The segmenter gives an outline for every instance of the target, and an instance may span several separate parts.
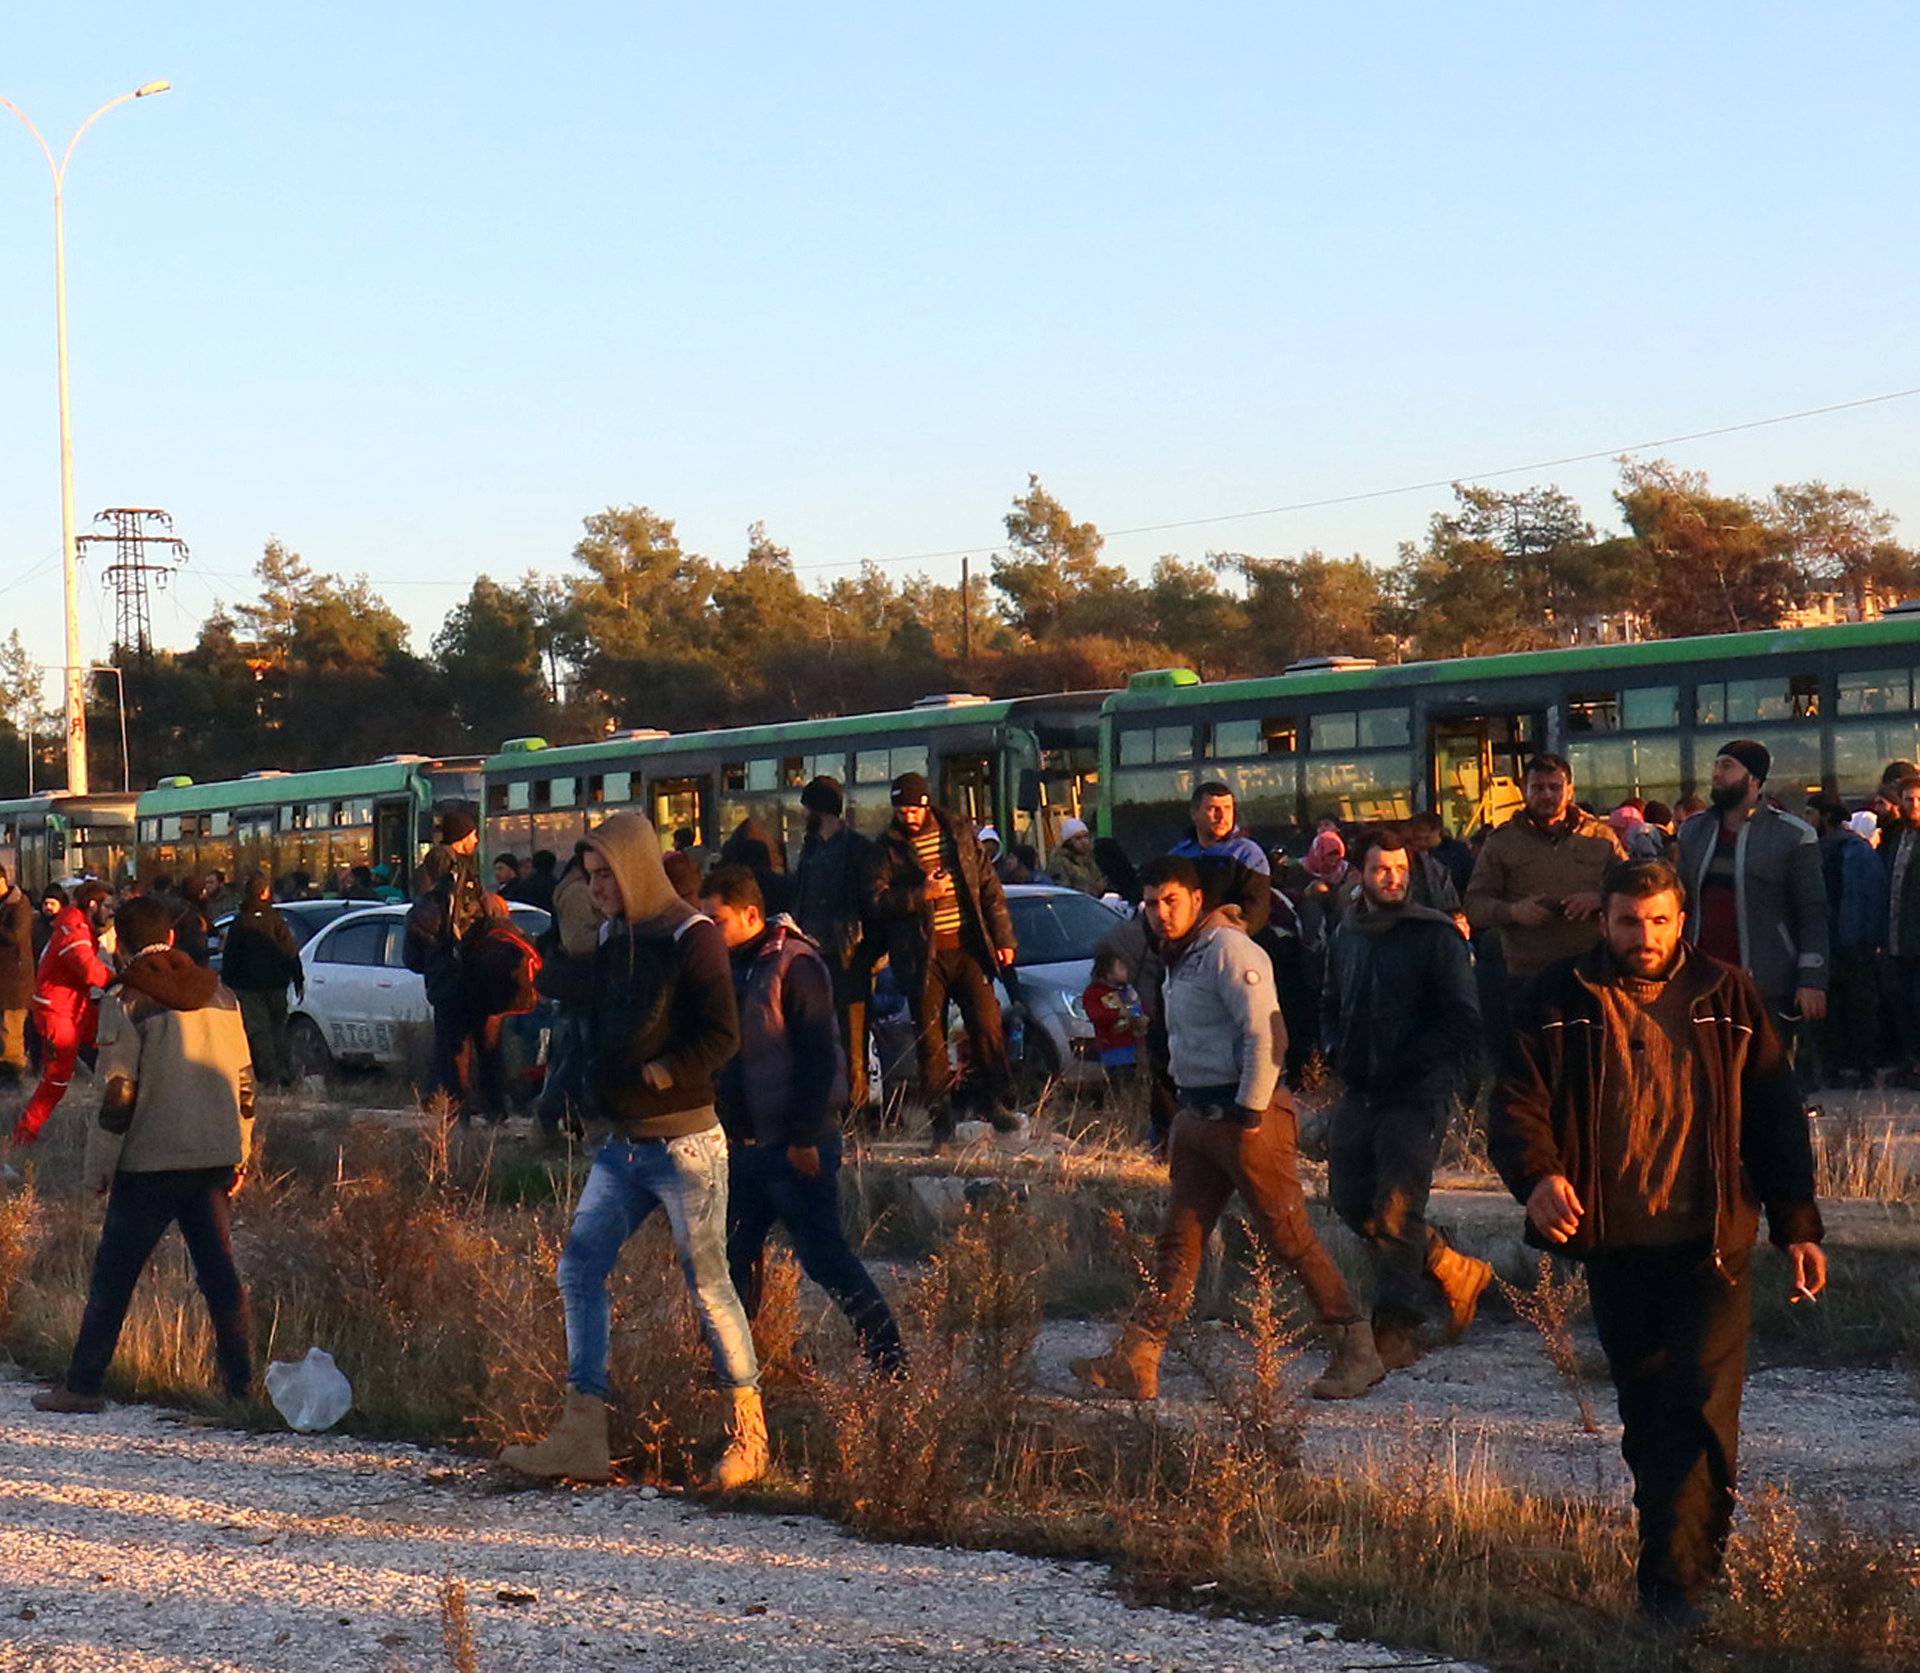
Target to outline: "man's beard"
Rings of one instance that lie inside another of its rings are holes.
[[[1394,897],[1383,897],[1363,883],[1362,894],[1367,904],[1371,909],[1385,911],[1396,911],[1404,908],[1408,902],[1408,893],[1404,891]]]
[[[1677,942],[1662,962],[1656,966],[1644,969],[1638,961],[1630,961],[1617,953],[1613,954],[1615,964],[1622,972],[1637,980],[1648,981],[1664,981],[1671,976],[1680,959],[1683,944]]]
[[[1562,804],[1545,813],[1541,812],[1530,803],[1526,810],[1530,819],[1538,826],[1544,828],[1557,824],[1565,817],[1568,807],[1572,804]]]
[[[1746,799],[1746,787],[1713,786],[1710,790],[1709,799],[1712,806],[1718,811],[1724,813],[1737,807]]]

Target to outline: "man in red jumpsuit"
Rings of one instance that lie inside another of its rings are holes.
[[[14,1144],[33,1144],[64,1096],[82,1053],[92,1051],[98,1023],[98,994],[113,980],[113,973],[98,955],[97,934],[112,912],[112,893],[105,884],[95,881],[79,886],[70,905],[59,914],[38,966],[32,1013],[44,1044],[42,1077],[12,1134]]]

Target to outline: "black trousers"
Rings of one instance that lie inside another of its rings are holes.
[[[1846,1074],[1870,1083],[1878,1065],[1881,1023],[1878,953],[1871,948],[1837,948],[1832,952],[1827,1017],[1814,1029],[1826,1085],[1834,1074]]]
[[[1740,1411],[1751,1310],[1750,1250],[1723,1257],[1724,1270],[1715,1267],[1709,1245],[1695,1242],[1671,1247],[1598,1251],[1588,1257],[1586,1267],[1594,1318],[1615,1386],[1623,1428],[1622,1453],[1632,1472],[1640,1535],[1639,1582],[1642,1595],[1655,1603],[1697,1599],[1718,1576],[1734,1509]]]
[[[1367,1245],[1376,1273],[1375,1321],[1381,1325],[1410,1332],[1423,1320],[1427,1273],[1447,1244],[1425,1218],[1434,1172],[1449,1112],[1445,1099],[1391,1098],[1350,1091],[1335,1109],[1329,1128],[1329,1193],[1335,1212]]]
[[[947,1047],[946,1017],[949,1001],[958,1006],[967,1037],[970,1057],[968,1092],[982,1110],[1006,1103],[1011,1091],[1011,1074],[1000,1010],[990,975],[966,948],[930,951],[925,969],[910,992],[919,1073],[923,1094],[938,1124],[946,1120],[952,1080]]]
[[[499,1120],[509,1112],[503,1039],[504,1016],[478,1014],[460,997],[432,1006],[433,1028],[432,1054],[425,1097],[444,1094],[454,1102],[461,1120],[469,1119],[476,1109],[488,1120]]]
[[[249,1299],[233,1258],[230,1236],[229,1197],[235,1172],[232,1168],[117,1174],[111,1190],[80,1329],[65,1382],[70,1391],[99,1395],[139,1278],[168,1227],[178,1223],[212,1321],[218,1365],[227,1393],[236,1398],[245,1397],[252,1387]]]
[[[880,1370],[894,1370],[904,1363],[905,1353],[899,1328],[885,1297],[848,1241],[841,1218],[838,1182],[843,1143],[836,1131],[818,1143],[821,1172],[811,1179],[795,1171],[783,1145],[730,1145],[727,1248],[730,1273],[749,1320],[760,1312],[765,1244],[774,1226],[783,1225],[804,1273],[831,1296],[852,1325],[869,1360]]]

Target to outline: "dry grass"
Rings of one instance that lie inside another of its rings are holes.
[[[1590,1306],[1585,1272],[1558,1265],[1551,1257],[1543,1253],[1539,1258],[1536,1281],[1531,1291],[1496,1277],[1496,1281],[1515,1313],[1534,1326],[1540,1336],[1546,1357],[1576,1403],[1582,1429],[1589,1434],[1600,1433],[1597,1417],[1585,1386],[1574,1329],[1575,1322]]]
[[[1216,1330],[1176,1341],[1213,1396],[1197,1425],[1123,1402],[1062,1400],[1035,1386],[1030,1370],[1050,1269],[1072,1257],[1036,1192],[988,1192],[896,1294],[912,1362],[898,1379],[874,1376],[837,1313],[800,1288],[791,1261],[772,1261],[757,1330],[780,1464],[756,1502],[818,1509],[868,1533],[1104,1558],[1136,1596],[1315,1613],[1358,1633],[1509,1669],[1647,1673],[1665,1669],[1899,1669],[1920,1625],[1910,1555],[1828,1517],[1803,1518],[1786,1497],[1756,1496],[1732,1553],[1732,1598],[1704,1643],[1679,1653],[1632,1632],[1631,1529],[1623,1506],[1535,1495],[1498,1478],[1483,1447],[1413,1422],[1336,1475],[1302,1468],[1299,1339],[1269,1272],[1255,1263],[1238,1308],[1244,1351],[1218,1352]],[[507,1190],[483,1134],[451,1136],[426,1120],[419,1129],[344,1127],[270,1134],[261,1182],[237,1203],[237,1232],[264,1349],[293,1358],[315,1341],[333,1352],[356,1387],[355,1429],[487,1448],[544,1431],[565,1378],[563,1324],[552,1275],[570,1213],[575,1174],[565,1160]],[[615,1280],[615,1441],[630,1477],[685,1484],[720,1431],[720,1414],[662,1225],[625,1252]],[[38,1187],[0,1199],[0,1302],[13,1291],[5,1344],[30,1365],[57,1371],[72,1340],[99,1217],[52,1149]],[[143,1282],[114,1373],[115,1392],[210,1405],[204,1314],[182,1259],[167,1254]],[[1541,1309],[1543,1342],[1570,1344],[1575,1291],[1557,1279],[1525,1294]],[[440,1603],[448,1666],[472,1666],[462,1593],[452,1580]],[[1136,1237],[1120,1219],[1101,1258],[1129,1272]],[[1049,1183],[1074,1188],[1064,1162]]]
[[[479,1673],[480,1663],[476,1639],[472,1627],[465,1583],[449,1574],[441,1584],[437,1598],[441,1631],[442,1648],[450,1673]]]
[[[1892,1204],[1920,1203],[1920,1173],[1904,1157],[1893,1120],[1871,1118],[1855,1108],[1812,1123],[1817,1196],[1822,1199],[1859,1199]]]
[[[18,1188],[0,1194],[0,1332],[10,1323],[14,1295],[28,1268],[33,1236],[39,1212],[39,1194],[32,1181],[24,1181]]]

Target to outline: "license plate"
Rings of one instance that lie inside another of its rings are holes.
[[[349,1054],[363,1053],[377,1055],[392,1055],[392,1026],[387,1023],[335,1023],[331,1026],[332,1045],[336,1053]]]

